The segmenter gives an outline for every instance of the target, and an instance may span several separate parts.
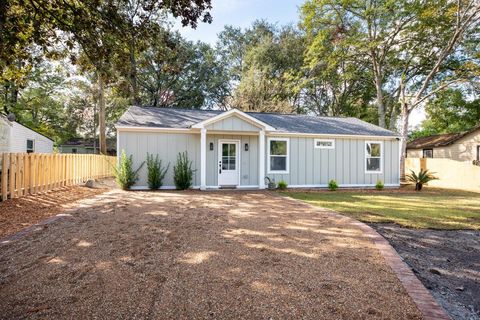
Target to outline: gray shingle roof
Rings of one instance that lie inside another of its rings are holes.
[[[292,133],[317,134],[350,135],[396,136],[397,135],[393,132],[355,118],[347,117],[322,117],[292,114],[266,113],[246,112],[251,116],[273,127],[278,131]],[[132,106],[125,112],[116,124],[118,126],[145,127],[170,128],[188,128],[197,123],[210,118],[223,112],[218,110],[181,109],[168,108],[144,107]]]

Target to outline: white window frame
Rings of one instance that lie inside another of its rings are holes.
[[[32,149],[31,153],[35,153],[35,148],[36,146],[35,139],[31,139],[27,138],[25,142],[26,144],[26,152],[29,153],[28,150],[28,141],[32,141]]]
[[[282,138],[272,137],[267,139],[267,157],[268,161],[267,172],[269,174],[289,174],[289,157],[290,159],[289,153],[290,155],[289,147],[289,143],[290,139],[288,138]],[[286,170],[271,170],[271,153],[270,155],[271,149],[271,141],[285,141],[286,143],[286,152],[287,150],[286,159]]]
[[[314,148],[317,149],[335,149],[335,140],[333,139],[314,139]],[[326,147],[328,146],[317,146],[317,142],[331,142],[332,144],[333,145]]]
[[[364,159],[365,173],[368,174],[383,174],[384,152],[384,148],[383,141],[365,141],[364,151],[364,155],[365,161]],[[367,168],[367,159],[370,158],[378,158],[376,157],[368,157],[367,149],[367,145],[372,143],[381,145],[380,146],[380,166],[379,171],[369,171]]]

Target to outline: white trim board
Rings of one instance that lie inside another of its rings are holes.
[[[129,189],[131,190],[138,191],[150,190],[155,191],[146,186],[133,186]],[[174,186],[163,186],[158,189],[154,189],[157,190],[176,190],[176,187]],[[191,189],[200,189],[200,186],[192,186]]]
[[[202,128],[206,126],[221,120],[229,117],[235,115],[257,127],[263,128],[266,130],[275,131],[276,129],[264,122],[237,109],[231,109],[231,110],[221,113],[215,116],[208,119],[202,121],[191,126],[193,128]]]
[[[317,138],[327,138],[331,139],[340,138],[382,140],[395,140],[401,138],[398,136],[386,136],[364,135],[327,134],[305,133],[283,132],[279,132],[270,130],[266,132],[266,137],[294,137]],[[187,133],[200,134],[200,130],[197,128],[165,128],[159,127],[137,126],[115,126],[118,132],[144,132],[177,133]],[[258,135],[258,132],[244,131],[227,131],[207,130],[207,134],[227,134],[250,135]]]
[[[298,137],[321,138],[326,138],[330,139],[341,138],[364,139],[390,140],[395,140],[401,138],[398,136],[387,136],[365,135],[357,135],[335,134],[328,134],[306,133],[282,132],[275,131],[277,132],[267,132],[267,137]]]
[[[328,188],[328,184],[311,184],[309,185],[288,185],[287,188]],[[375,184],[339,184],[339,188],[355,188],[370,187],[374,187],[377,185]],[[384,187],[400,187],[400,183],[397,184],[393,183],[395,184],[384,184]]]

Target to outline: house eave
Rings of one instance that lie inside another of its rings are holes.
[[[268,124],[249,115],[237,109],[232,109],[205,120],[197,123],[191,126],[191,128],[201,129],[220,120],[225,119],[233,115],[235,115],[244,120],[254,125],[267,131],[275,131],[276,129]]]

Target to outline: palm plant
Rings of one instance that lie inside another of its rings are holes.
[[[415,183],[415,190],[418,191],[422,190],[423,184],[425,184],[433,180],[439,179],[433,175],[435,174],[430,172],[429,171],[428,169],[422,170],[424,169],[420,169],[419,173],[417,175],[413,170],[409,170],[412,172],[406,176],[407,180],[411,182]]]

